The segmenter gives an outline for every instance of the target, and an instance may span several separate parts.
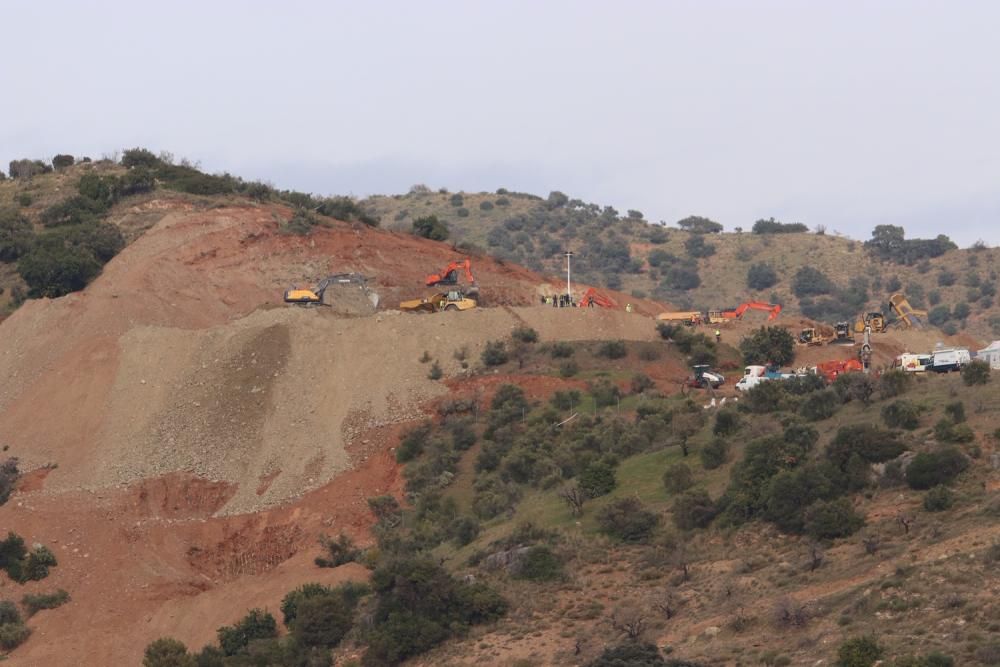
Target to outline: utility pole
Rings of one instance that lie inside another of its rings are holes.
[[[567,296],[571,301],[571,258],[574,253],[568,250],[563,254],[566,258],[567,276]]]

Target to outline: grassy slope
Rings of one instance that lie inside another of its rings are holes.
[[[867,277],[872,283],[870,306],[884,308],[889,295],[888,290],[877,286],[886,284],[891,277],[898,277],[905,291],[918,284],[926,294],[936,290],[941,293],[941,303],[952,304],[967,300],[966,277],[970,272],[997,286],[997,275],[1000,271],[1000,249],[952,251],[930,261],[931,270],[877,262],[869,257],[860,242],[836,235],[799,234],[760,236],[747,233],[726,233],[712,236],[707,240],[718,248],[714,256],[698,261],[702,286],[683,294],[661,295],[675,302],[687,302],[700,309],[731,306],[750,299],[769,300],[774,292],[790,314],[798,315],[797,300],[792,294],[791,280],[801,266],[817,267],[838,284],[844,287],[853,276]],[[510,206],[481,210],[480,203],[494,202],[501,196],[493,193],[462,193],[469,216],[460,218],[449,193],[431,193],[372,197],[364,202],[382,218],[383,226],[408,232],[415,218],[433,214],[448,224],[455,242],[471,242],[494,253],[502,251],[488,246],[486,239],[488,232],[510,218],[545,209],[542,200],[508,195]],[[642,221],[621,219],[603,231],[588,228],[587,234],[597,233],[606,239],[611,229],[630,243],[632,257],[644,259],[651,249],[660,248],[679,257],[685,256],[684,242],[690,235],[675,228],[668,228],[668,239],[663,245],[652,245],[648,241],[652,226]],[[1000,336],[1000,328],[989,320],[1000,316],[1000,299],[989,308],[984,310],[972,304],[972,314],[966,322],[965,331],[982,339]],[[538,252],[526,252],[519,246],[514,253],[505,253],[509,258],[558,276],[565,270],[561,255],[545,258]],[[780,280],[775,287],[758,292],[746,288],[746,274],[750,264],[767,262],[776,269]],[[654,294],[660,277],[646,264],[640,274],[621,275],[624,291],[636,290],[648,294]],[[944,287],[938,286],[938,275],[943,269],[955,273],[958,279],[955,285]],[[578,237],[566,243],[576,252],[580,252],[584,238]]]
[[[920,377],[905,397],[922,407],[920,427],[907,438],[917,452],[933,446],[933,424],[943,416],[945,403],[962,400],[977,441],[959,446],[972,458],[970,467],[953,486],[957,498],[954,508],[937,514],[922,510],[923,493],[900,486],[872,489],[852,497],[855,505],[867,518],[867,526],[856,535],[824,546],[824,563],[816,572],[808,569],[808,539],[782,534],[766,523],[753,523],[736,530],[713,528],[681,536],[670,525],[671,498],[662,485],[663,470],[682,459],[695,471],[695,482],[716,497],[722,493],[747,440],[782,429],[774,417],[745,415],[742,430],[730,439],[730,462],[714,471],[703,470],[695,450],[710,438],[707,427],[693,441],[695,452],[685,460],[676,446],[640,454],[624,460],[616,473],[620,486],[609,496],[587,502],[583,518],[574,518],[554,490],[528,492],[512,517],[492,520],[473,543],[460,549],[445,544],[436,553],[462,571],[469,556],[526,522],[557,531],[568,575],[566,581],[535,585],[488,574],[513,603],[511,613],[495,627],[478,631],[472,639],[443,647],[417,663],[466,665],[484,662],[531,665],[577,663],[576,646],[589,656],[619,636],[609,621],[616,609],[638,606],[647,616],[647,636],[681,657],[709,664],[769,664],[777,655],[792,659],[790,664],[811,664],[820,658],[831,659],[843,639],[873,632],[887,648],[887,657],[939,650],[956,658],[956,664],[976,664],[974,652],[1000,639],[1000,586],[984,553],[1000,538],[995,494],[998,484],[990,459],[998,444],[992,435],[1000,418],[1000,392],[996,392],[997,377],[988,388],[966,388],[957,375]],[[600,507],[623,496],[636,496],[664,518],[653,546],[616,546],[598,533],[595,516]],[[822,436],[813,455],[818,457],[838,427],[861,423],[880,423],[880,409],[887,401],[870,404],[848,403],[833,417],[816,425]],[[468,513],[477,447],[467,452],[449,493]],[[684,582],[676,564],[654,546],[672,533],[686,544],[692,577]],[[806,606],[810,619],[804,627],[785,627],[775,620],[775,609],[787,599]],[[669,593],[676,602],[677,616],[668,620],[654,605]],[[877,536],[881,543],[875,556],[866,554],[860,542],[863,536]],[[896,519],[902,513],[916,518],[908,534]]]

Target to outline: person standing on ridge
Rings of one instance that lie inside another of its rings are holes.
[[[717,328],[714,333],[715,333],[716,342],[719,343],[721,342],[721,331]]]

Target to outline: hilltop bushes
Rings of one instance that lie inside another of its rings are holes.
[[[419,218],[413,221],[412,226],[413,233],[418,236],[432,240],[439,241],[443,241],[447,239],[449,235],[449,231],[447,225],[436,217],[432,215]]]
[[[33,243],[35,236],[29,220],[14,209],[5,208],[0,210],[0,262],[10,262],[15,261],[29,250]]]
[[[28,581],[35,581],[43,579],[49,575],[49,568],[58,565],[54,554],[46,546],[37,546],[29,551],[26,547],[23,538],[13,532],[9,532],[7,538],[0,541],[0,570],[4,570],[12,580],[22,584]]]
[[[767,289],[774,286],[778,281],[778,276],[774,269],[767,263],[758,263],[753,265],[748,269],[747,278],[747,285],[750,289],[759,290]]]
[[[800,223],[782,223],[777,221],[772,217],[768,219],[760,219],[755,222],[752,228],[752,233],[757,234],[775,234],[798,233],[804,233],[808,231],[808,227],[804,224]]]
[[[934,239],[905,239],[905,232],[902,227],[891,225],[877,225],[872,233],[872,238],[864,243],[865,248],[878,258],[883,260],[901,264],[911,265],[925,259],[937,257],[957,247],[946,235],[939,235]]]

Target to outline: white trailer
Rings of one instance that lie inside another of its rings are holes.
[[[970,350],[958,348],[951,348],[949,349],[938,349],[934,351],[932,365],[930,370],[941,373],[960,370],[962,366],[968,364],[971,360]]]
[[[976,358],[989,364],[990,368],[993,370],[1000,370],[1000,340],[992,342],[989,346],[977,352]]]

